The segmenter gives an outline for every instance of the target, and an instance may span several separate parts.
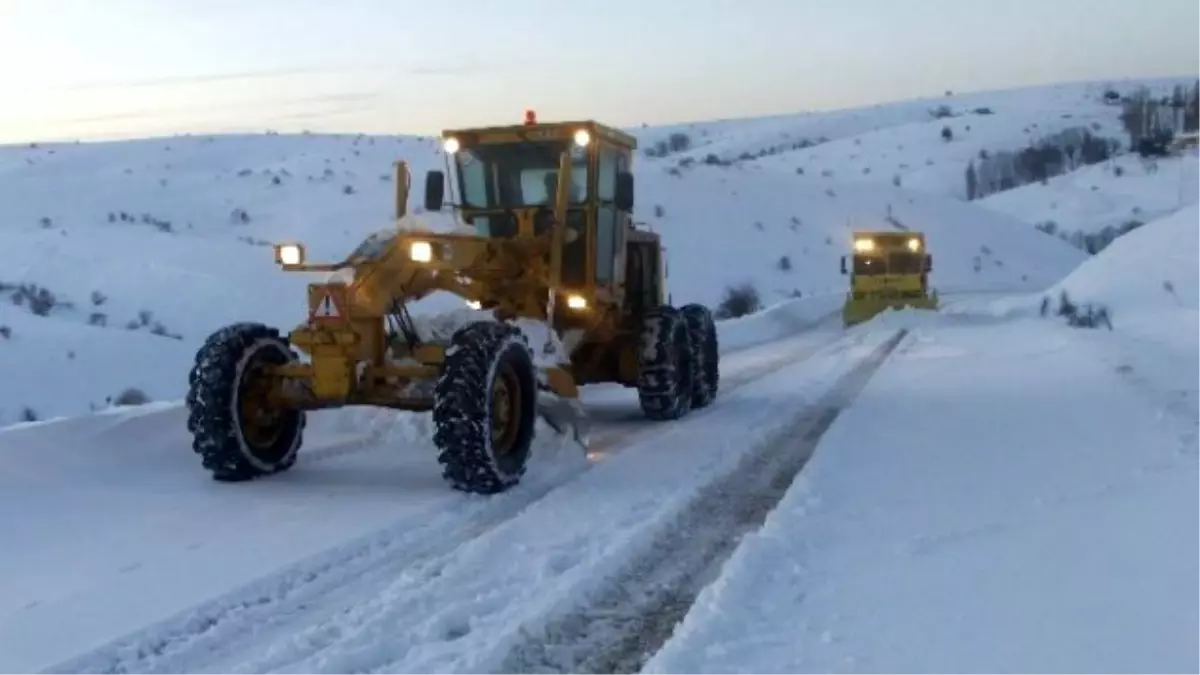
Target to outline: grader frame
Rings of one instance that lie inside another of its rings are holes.
[[[448,169],[453,162],[463,199],[452,207],[472,234],[398,228],[338,264],[308,264],[302,243],[276,244],[275,259],[285,271],[326,272],[335,278],[308,286],[308,319],[286,337],[261,324],[235,324],[214,333],[197,356],[188,399],[193,446],[218,480],[245,480],[287,469],[294,463],[307,411],[353,405],[433,412],[444,477],[456,488],[485,494],[507,489],[522,476],[534,436],[535,408],[562,434],[569,423],[584,444],[578,384],[615,381],[637,389],[642,408],[650,419],[675,419],[711,402],[717,390],[718,352],[711,312],[699,304],[676,309],[663,302],[665,270],[658,236],[633,226],[632,137],[593,121],[540,124],[528,117],[523,125],[444,132]],[[492,316],[459,328],[447,344],[420,337],[407,306],[435,291],[450,291]],[[568,352],[550,355],[552,340],[531,347],[514,320],[542,321]],[[432,170],[426,176],[425,209],[438,212],[445,204],[446,174]],[[396,163],[396,212],[398,223],[406,221],[411,182],[406,162]],[[542,178],[546,194],[537,195],[536,178]],[[303,362],[292,346],[309,357]]]

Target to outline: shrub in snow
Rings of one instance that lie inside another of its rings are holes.
[[[941,132],[941,136],[943,140],[948,142],[953,139],[953,132],[949,126],[944,126]]]
[[[21,422],[35,422],[39,420],[39,417],[35,411],[26,405],[22,410],[20,417]]]
[[[1066,319],[1069,326],[1081,328],[1097,328],[1105,325],[1111,332],[1112,328],[1109,310],[1103,306],[1095,307],[1090,303],[1080,306],[1070,300],[1067,290],[1061,290],[1058,307],[1055,314]],[[1040,313],[1043,317],[1048,315],[1052,304],[1049,296],[1044,296],[1040,308]]]
[[[777,263],[777,268],[782,271],[790,271],[792,268],[792,263],[789,256],[784,255],[780,257]]]
[[[108,298],[102,293],[98,291],[92,291],[90,298],[91,301],[94,306],[99,306],[105,303]]]
[[[655,217],[661,218],[665,216],[665,208],[660,205],[654,205],[654,213]]]
[[[931,116],[936,119],[942,119],[952,117],[953,113],[952,109],[947,105],[941,105],[929,112]]]
[[[94,312],[89,315],[88,322],[89,325],[104,327],[107,325],[107,315],[100,312]]]
[[[176,333],[171,332],[160,322],[155,322],[150,330],[151,334],[159,336],[166,337],[178,340],[183,340],[182,336]]]
[[[12,334],[12,328],[6,325],[0,325],[0,338],[6,339],[10,339]]]
[[[750,282],[734,286],[730,286],[725,289],[724,296],[714,313],[715,318],[722,319],[735,318],[751,314],[761,309],[761,301],[757,290]]]
[[[143,405],[150,402],[150,397],[141,390],[137,388],[127,388],[121,392],[112,400],[112,404],[118,406],[124,406]]]
[[[26,284],[14,285],[0,283],[0,291],[13,290],[11,298],[12,303],[18,306],[26,306],[34,314],[40,316],[48,316],[53,309],[60,304],[55,294],[43,287],[33,284]]]

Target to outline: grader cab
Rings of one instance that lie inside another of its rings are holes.
[[[906,307],[936,310],[938,301],[937,294],[929,288],[928,275],[932,270],[932,256],[926,251],[924,235],[916,232],[874,231],[855,231],[851,267],[847,268],[846,255],[841,258],[841,274],[850,276],[850,287],[843,309],[843,320],[846,327],[868,320],[889,307],[898,309]]]
[[[409,184],[406,164],[397,164],[397,230],[368,241],[340,264],[308,264],[301,243],[276,245],[276,261],[287,271],[330,272],[334,279],[308,285],[309,318],[286,337],[259,323],[236,324],[215,332],[200,350],[190,377],[188,426],[204,465],[218,481],[242,481],[285,470],[296,461],[307,411],[353,405],[433,412],[434,440],[445,479],[456,489],[480,493],[501,492],[520,481],[530,454],[538,413],[561,434],[570,426],[584,445],[586,417],[578,401],[580,384],[610,382],[636,388],[643,414],[654,420],[673,420],[712,402],[718,388],[719,366],[715,325],[709,308],[694,303],[677,309],[666,303],[663,251],[657,234],[637,229],[632,222],[634,179],[630,171],[636,141],[631,136],[593,121],[540,124],[530,112],[522,125],[448,131],[443,133],[447,168],[459,189],[450,202],[461,231],[443,233],[399,227],[406,218]],[[485,316],[459,327],[447,341],[419,333],[407,305],[437,291],[453,292]],[[447,206],[447,174],[431,170],[426,177],[423,206],[431,212]],[[531,346],[521,323],[540,322],[550,337]]]

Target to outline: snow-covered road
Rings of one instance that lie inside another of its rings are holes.
[[[766,524],[732,556],[720,579],[706,589],[673,639],[647,664],[650,672],[1196,672],[1200,641],[1197,541],[1197,449],[1195,407],[1170,404],[1196,389],[1196,323],[1182,333],[1178,355],[1142,350],[1130,361],[1128,333],[1072,330],[1055,321],[1032,318],[1001,323],[953,319],[915,322],[910,336],[824,438],[820,450]],[[1188,392],[1157,389],[1137,374],[1174,363]]]
[[[441,482],[423,417],[370,411],[317,414],[302,463],[289,473],[245,486],[209,482],[188,450],[180,408],[161,406],[0,431],[0,506],[37,517],[0,523],[0,669],[104,672],[624,672],[917,670],[1189,670],[1196,650],[1196,428],[1194,379],[1158,377],[1170,362],[1196,368],[1195,353],[1136,349],[1149,333],[1079,331],[1054,320],[973,313],[961,298],[951,314],[893,313],[844,332],[835,316],[800,334],[724,355],[721,403],[673,424],[641,421],[629,390],[589,387],[584,396],[596,422],[589,453],[546,432],[530,471],[517,489],[489,498],[453,493]]]
[[[846,366],[878,336],[863,329],[844,334],[835,317],[798,336],[725,355],[722,404],[673,425],[639,422],[630,392],[597,386],[584,395],[598,419],[588,460],[548,432],[527,478],[519,488],[496,498],[475,498],[448,491],[437,474],[424,417],[369,410],[315,415],[301,463],[290,473],[248,485],[222,485],[207,480],[188,448],[181,408],[160,406],[11,429],[0,434],[0,494],[8,513],[37,513],[37,518],[6,520],[0,527],[7,554],[0,558],[0,670],[40,669],[86,652],[61,666],[68,669],[184,671],[283,667],[340,668],[330,654],[345,658],[354,650],[316,647],[329,636],[327,622],[351,607],[369,605],[395,584],[428,585],[423,573],[457,559],[519,523],[530,523],[529,543],[498,545],[512,550],[489,557],[531,572],[549,565],[568,577],[595,560],[569,565],[532,553],[544,510],[602,528],[610,538],[592,533],[588,550],[597,555],[606,549],[597,542],[630,536],[651,521],[645,509],[684,498],[679,490],[704,484],[703,475],[745,450],[747,431],[793,413],[817,390],[796,381],[796,362],[825,375]],[[406,602],[427,598],[436,604],[409,611],[409,621],[430,620],[430,606],[458,612],[469,598],[445,591],[419,593]],[[621,525],[600,514],[618,505],[641,514]],[[293,633],[315,623],[304,648],[286,648]],[[680,484],[646,482],[657,464]],[[405,655],[392,652],[388,661],[408,664]],[[440,630],[428,627],[423,641],[435,640]],[[785,395],[771,395],[785,381]]]

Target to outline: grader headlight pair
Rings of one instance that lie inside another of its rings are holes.
[[[456,137],[449,137],[444,140],[443,145],[443,150],[446,155],[453,155],[461,149],[461,143]],[[579,129],[574,134],[573,139],[576,146],[581,147],[587,147],[591,140],[591,134],[585,129]]]
[[[568,308],[578,311],[586,309],[588,305],[586,298],[579,295],[573,294],[568,296],[566,300]],[[482,303],[477,300],[469,299],[464,302],[468,308],[474,310],[478,310],[482,308]]]

